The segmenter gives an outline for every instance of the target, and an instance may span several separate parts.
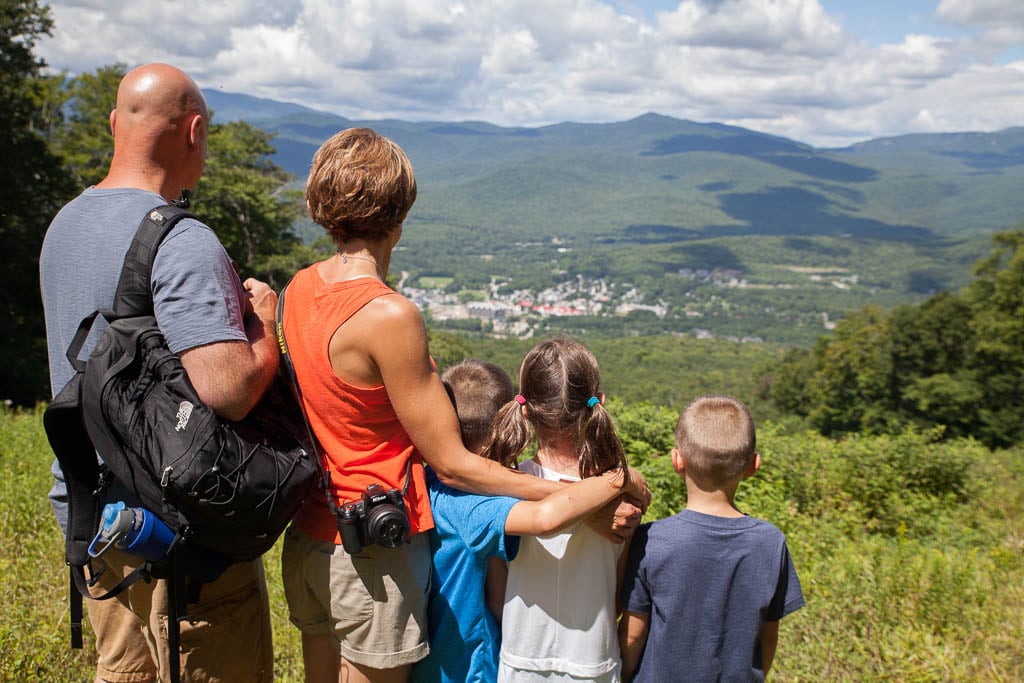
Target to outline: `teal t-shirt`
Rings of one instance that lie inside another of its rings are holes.
[[[459,491],[442,484],[428,467],[426,477],[435,527],[431,532],[432,566],[431,589],[428,611],[430,654],[414,666],[410,680],[414,683],[453,682],[492,682],[496,679],[500,646],[500,627],[487,609],[484,592],[488,557],[494,556],[510,562],[518,553],[519,537],[505,535],[504,528],[509,511],[519,501],[515,498],[482,496]]]

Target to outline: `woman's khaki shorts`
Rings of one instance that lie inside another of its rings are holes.
[[[283,580],[291,621],[306,635],[333,634],[339,644],[339,655],[350,662],[377,669],[393,668],[416,662],[428,655],[427,632],[427,605],[429,593],[431,562],[428,533],[417,534],[399,549],[391,549],[371,544],[355,555],[347,554],[342,545],[315,540],[293,526],[287,530],[282,555]]]

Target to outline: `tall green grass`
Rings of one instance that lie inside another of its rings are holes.
[[[940,442],[931,434],[908,433],[895,437],[855,437],[840,442],[764,424],[758,430],[764,464],[759,474],[741,484],[738,503],[746,512],[770,520],[786,532],[808,605],[782,621],[779,651],[771,676],[776,681],[1024,681],[1024,454],[1020,450],[991,452],[970,441]],[[86,626],[86,649],[79,653],[68,648],[67,579],[60,534],[46,500],[51,455],[41,424],[41,410],[14,412],[0,408],[0,597],[0,681],[90,681],[94,673],[93,642]],[[643,470],[656,496],[649,518],[671,514],[685,503],[685,494],[667,459],[675,412],[646,405],[613,405],[632,461]],[[289,624],[281,585],[278,546],[265,557],[272,604],[277,680],[302,681],[299,633]]]
[[[49,470],[53,457],[42,426],[42,409],[15,412],[0,407],[0,602],[0,681],[92,681],[95,674],[95,643],[86,618],[84,650],[71,650],[69,644],[68,575],[63,558],[63,539],[46,496],[52,482]],[[302,681],[303,673],[299,632],[289,623],[280,575],[280,542],[264,558],[270,593],[275,650],[275,676],[279,681]]]

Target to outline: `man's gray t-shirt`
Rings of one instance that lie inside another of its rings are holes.
[[[622,593],[625,610],[651,615],[646,647],[634,680],[639,683],[673,680],[692,681],[759,681],[764,679],[759,643],[761,629],[765,621],[776,621],[804,605],[801,587],[782,532],[771,524],[752,517],[724,518],[683,509],[679,514],[640,527],[633,539]]]
[[[46,232],[40,257],[40,282],[44,307],[52,394],[56,395],[75,373],[65,354],[82,319],[95,310],[111,308],[125,255],[143,216],[154,207],[168,203],[156,193],[137,189],[87,189],[59,212]],[[215,342],[247,341],[243,322],[248,299],[230,259],[212,230],[197,220],[183,219],[173,228],[160,247],[153,265],[152,286],[155,316],[171,350],[176,353]],[[56,460],[52,468],[56,482],[49,495],[62,529],[67,525],[66,489]],[[99,319],[85,346],[82,357],[87,357],[105,324]],[[124,489],[111,488],[109,499],[125,495]]]

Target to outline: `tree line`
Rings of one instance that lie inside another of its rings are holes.
[[[1024,441],[1024,224],[994,236],[992,252],[973,267],[974,280],[959,293],[940,292],[919,305],[906,305],[890,310],[868,305],[845,316],[830,336],[820,338],[812,350],[792,349],[765,377],[761,393],[784,412],[804,416],[814,428],[827,435],[840,436],[857,432],[894,434],[908,427],[942,428],[948,437],[972,437],[994,448]]]

